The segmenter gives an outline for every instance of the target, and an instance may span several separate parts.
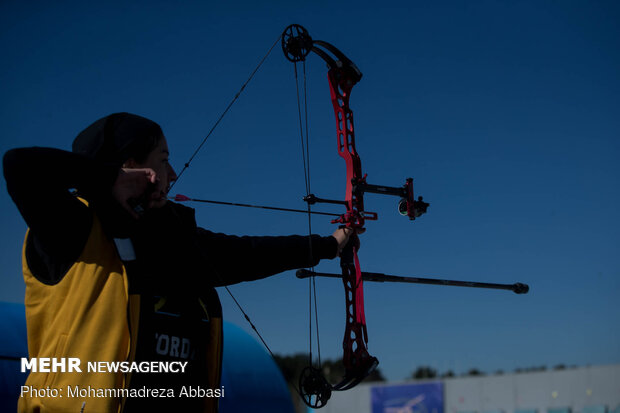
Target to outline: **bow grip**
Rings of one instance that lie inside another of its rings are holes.
[[[359,250],[359,238],[354,231],[349,237],[348,241],[345,245],[340,252],[340,264],[341,268],[349,268],[354,267],[354,248]],[[344,225],[339,226],[339,228],[344,230],[346,228],[351,228]]]

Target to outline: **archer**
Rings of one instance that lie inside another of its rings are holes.
[[[168,190],[177,176],[169,161],[169,148],[160,126],[151,120],[128,113],[116,113],[96,121],[79,134],[73,142],[73,152],[49,148],[25,148],[9,150],[4,156],[4,174],[9,192],[28,226],[23,253],[29,358],[77,357],[85,361],[187,361],[188,365],[183,374],[55,373],[53,387],[75,386],[99,388],[160,388],[179,389],[184,386],[218,389],[220,385],[222,350],[222,315],[220,301],[214,287],[261,279],[290,269],[314,266],[322,259],[334,259],[348,241],[353,229],[338,229],[330,236],[241,237],[211,232],[196,225],[193,209],[168,200]],[[19,398],[19,411],[36,411],[43,406],[53,411],[217,411],[217,398],[175,398],[168,402],[151,398],[91,398],[85,404],[78,398],[41,398],[34,396]],[[40,389],[51,383],[49,373],[32,371],[25,384]]]

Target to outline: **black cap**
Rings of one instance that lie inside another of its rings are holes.
[[[105,163],[110,163],[120,167],[124,162],[133,157],[146,156],[152,149],[163,134],[161,128],[157,123],[138,115],[123,112],[109,115],[94,122],[80,133],[73,142],[72,151],[92,159],[96,159]]]

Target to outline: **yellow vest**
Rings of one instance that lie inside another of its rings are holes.
[[[49,373],[31,372],[24,385],[37,389],[58,389],[62,397],[31,397],[27,395],[19,398],[18,412],[69,412],[78,413],[83,409],[84,413],[105,412],[121,412],[123,402],[122,398],[90,398],[68,397],[67,386],[85,388],[127,388],[130,376],[122,373],[103,373],[87,372],[87,361],[132,361],[135,351],[139,312],[139,295],[129,295],[127,272],[119,257],[113,241],[104,234],[99,219],[94,215],[91,232],[81,255],[57,284],[47,285],[36,279],[27,264],[25,242],[22,254],[24,276],[26,287],[25,301],[29,358],[80,358],[82,372]]]

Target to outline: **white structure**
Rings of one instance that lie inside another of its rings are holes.
[[[578,368],[564,370],[501,375],[497,376],[458,378],[445,380],[445,388],[444,401],[445,413],[454,413],[468,411],[482,413],[500,410],[506,413],[530,410],[535,410],[540,413],[570,409],[573,413],[582,412],[585,407],[606,406],[608,413],[620,405],[620,365],[609,365]]]
[[[414,406],[412,413],[603,413],[620,412],[620,364],[615,365],[595,366],[550,371],[442,379],[444,394],[444,412],[430,412],[420,404]],[[428,383],[427,380],[403,383],[377,384],[364,384],[345,392],[334,392],[331,399],[320,413],[386,413],[371,410],[372,387]]]

